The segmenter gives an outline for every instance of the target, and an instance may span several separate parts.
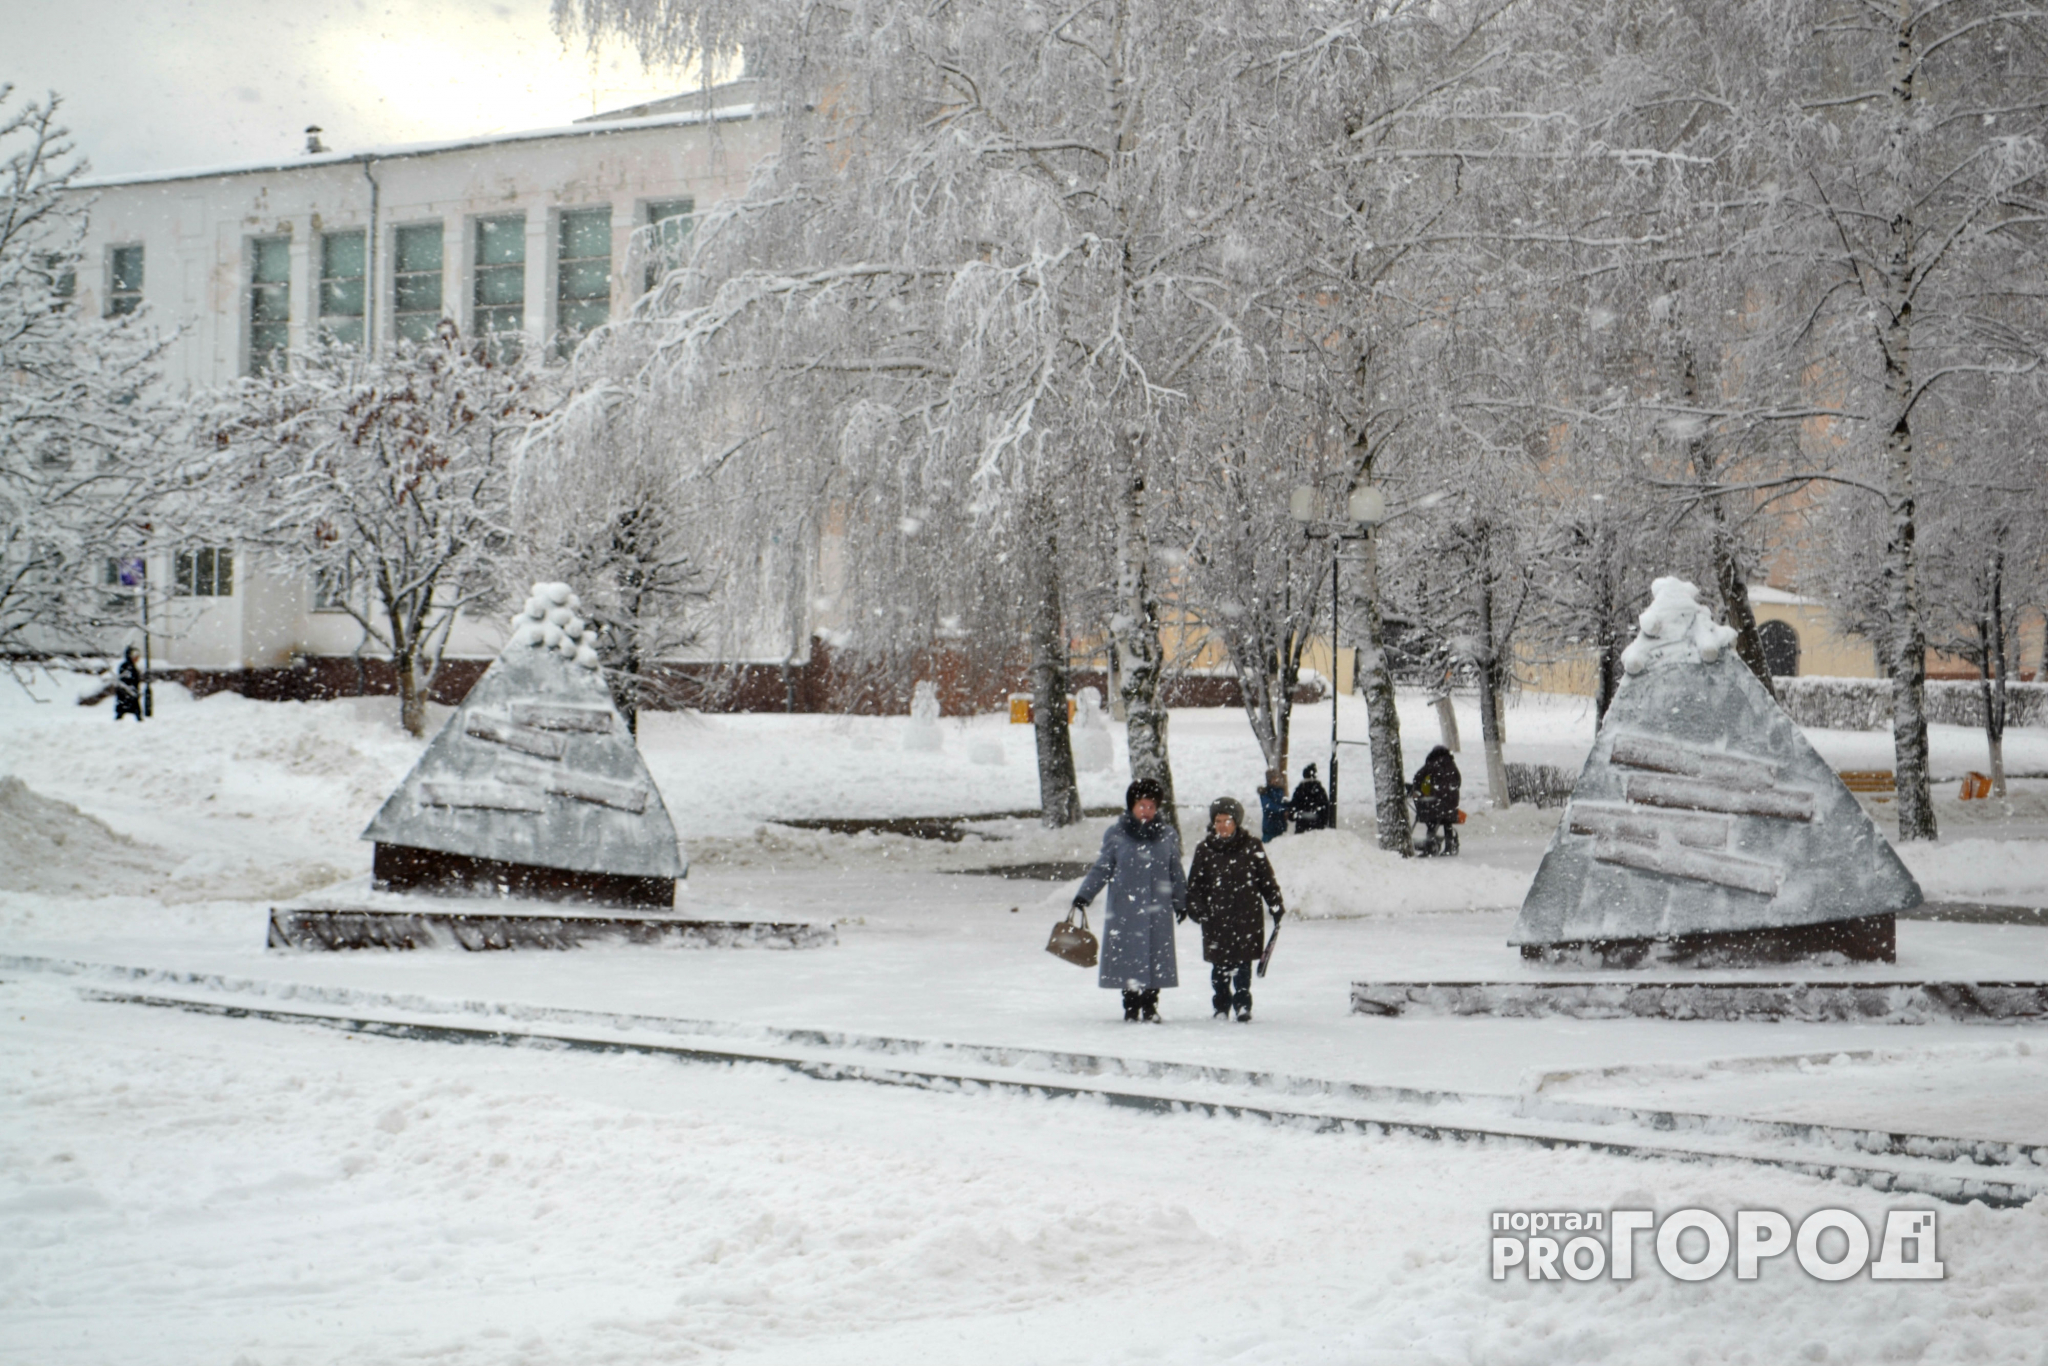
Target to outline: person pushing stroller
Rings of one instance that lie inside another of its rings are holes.
[[[1461,774],[1449,750],[1442,744],[1431,750],[1410,785],[1410,794],[1415,800],[1416,819],[1426,827],[1426,839],[1418,852],[1423,856],[1453,855],[1458,852],[1457,824]]]
[[[1214,1018],[1225,1019],[1234,1011],[1237,1021],[1249,1023],[1252,1015],[1251,982],[1254,964],[1262,955],[1266,942],[1265,915],[1270,910],[1276,930],[1285,910],[1278,882],[1260,841],[1242,828],[1244,809],[1236,800],[1225,796],[1210,804],[1211,831],[1195,850],[1187,882],[1187,915],[1203,928],[1203,958],[1211,964]]]

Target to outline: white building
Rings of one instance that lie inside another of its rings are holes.
[[[443,317],[508,346],[559,351],[578,333],[629,309],[698,210],[743,191],[756,164],[776,146],[777,126],[750,102],[758,83],[744,80],[564,127],[358,152],[310,151],[289,161],[85,179],[76,188],[93,200],[77,288],[80,308],[122,314],[145,306],[164,332],[177,334],[165,357],[165,382],[187,390],[204,389],[273,364],[322,333],[378,346],[430,336]],[[160,604],[150,640],[158,666],[205,671],[267,671],[361,652],[363,632],[345,612],[322,610],[313,585],[264,573],[227,546],[196,545],[161,554],[149,566]],[[494,655],[497,633],[482,627],[456,631],[450,656]]]

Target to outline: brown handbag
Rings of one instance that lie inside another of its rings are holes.
[[[1099,947],[1097,938],[1087,927],[1086,912],[1077,907],[1070,911],[1068,917],[1054,925],[1047,947],[1048,952],[1066,961],[1085,968],[1097,966]],[[1077,915],[1080,919],[1079,926],[1074,923]]]

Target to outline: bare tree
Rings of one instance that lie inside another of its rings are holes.
[[[634,734],[642,704],[679,686],[663,665],[699,644],[716,580],[704,545],[707,535],[689,484],[675,476],[674,439],[620,392],[599,383],[541,419],[528,434],[516,466],[511,507],[516,571],[505,588],[544,578],[573,582],[598,636],[598,649],[616,702]]]
[[[511,472],[520,439],[547,407],[538,371],[481,360],[445,322],[439,340],[377,358],[337,345],[293,358],[292,365],[238,382],[218,396],[203,429],[230,494],[215,505],[216,529],[226,538],[267,551],[283,571],[314,580],[393,660],[405,729],[424,734],[426,693],[459,613],[485,605],[499,584],[498,561],[509,549]]]
[[[1993,791],[2002,798],[2007,792],[2003,740],[2009,714],[2008,686],[2018,668],[2023,620],[2048,600],[2048,485],[2040,476],[2048,464],[2040,434],[2044,411],[2040,384],[2031,378],[1958,385],[1956,402],[1974,417],[1959,416],[1951,428],[1970,428],[1968,440],[1934,453],[1928,486],[1933,508],[1925,519],[1929,543],[1925,563],[1931,642],[1978,669],[1982,720]]]
[[[165,502],[197,477],[171,434],[181,410],[154,389],[163,340],[152,335],[146,312],[98,319],[81,316],[74,294],[89,205],[68,188],[84,168],[56,120],[58,99],[14,104],[7,86],[0,86],[0,654],[12,659],[103,653],[111,632],[135,629],[134,573],[168,511]]]
[[[1891,677],[1900,838],[1934,838],[1924,697],[1927,642],[1921,539],[1927,451],[1963,433],[1943,433],[1937,397],[1967,377],[2029,372],[2038,366],[2048,344],[2038,273],[2014,267],[2039,257],[2043,204],[2048,201],[2048,8],[2029,0],[1962,0],[1869,4],[1854,0],[1789,0],[1770,11],[1769,29],[1801,45],[1808,57],[1782,73],[1773,119],[1787,174],[1775,187],[1774,233],[1782,243],[1812,385],[1840,399],[1846,415],[1824,439],[1841,453],[1829,479],[1878,499],[1883,509],[1881,576],[1889,637],[1879,650]]]

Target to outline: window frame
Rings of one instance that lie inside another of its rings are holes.
[[[361,349],[365,345],[367,320],[369,249],[367,229],[359,227],[320,232],[319,236],[314,308],[321,336],[332,343]],[[358,253],[357,270],[354,275],[331,274],[331,247],[340,239],[355,238]],[[330,300],[344,295],[346,286],[353,283],[355,308],[352,313],[330,308]]]
[[[643,292],[652,292],[673,266],[673,248],[682,246],[694,236],[694,220],[697,215],[694,196],[679,196],[672,199],[642,201],[639,230],[645,232],[645,282]],[[683,219],[685,226],[675,234],[675,242],[664,241],[659,229],[661,224]],[[662,209],[674,209],[671,213],[661,214]]]
[[[513,213],[481,215],[471,219],[469,260],[471,340],[488,355],[507,362],[516,361],[523,349],[527,302],[525,284],[527,211]],[[494,227],[516,225],[517,260],[485,261],[487,241],[492,240]],[[517,302],[486,302],[487,281],[517,280]],[[513,321],[512,327],[494,325],[505,318]]]
[[[178,598],[230,598],[234,596],[234,550],[226,546],[204,545],[173,551],[172,596]]]
[[[444,220],[435,219],[393,225],[391,246],[392,276],[391,294],[392,337],[394,342],[409,341],[423,345],[435,337],[442,321],[448,316],[446,279],[447,275],[446,228]],[[435,244],[435,267],[431,270],[406,268],[405,249],[409,238],[417,241],[432,240]],[[428,276],[433,278],[433,307],[404,308],[405,292],[410,282],[421,280]]]
[[[248,237],[245,268],[246,303],[244,316],[247,332],[245,373],[256,377],[284,365],[290,346],[291,306],[291,250],[293,239],[289,232]],[[266,251],[281,250],[284,264],[282,278],[262,279],[260,273],[266,266]],[[259,309],[266,298],[281,301],[282,313],[276,317],[258,317]],[[266,346],[266,340],[274,335],[280,339]]]
[[[329,615],[353,615],[352,605],[356,592],[355,578],[346,565],[336,569],[316,569],[307,577],[308,614]]]
[[[610,320],[612,292],[613,206],[608,203],[559,210],[555,217],[554,297],[556,332],[555,350],[558,357],[568,357],[583,337]],[[569,256],[571,234],[575,224],[602,219],[603,254]],[[575,273],[569,267],[602,261],[601,293],[572,295],[570,281]],[[590,309],[592,305],[602,305],[603,315],[590,324],[571,324],[570,313]]]
[[[146,276],[146,246],[142,242],[110,243],[106,250],[106,317],[128,316],[138,311],[143,301]],[[132,283],[123,288],[122,258],[132,252],[136,271]]]

